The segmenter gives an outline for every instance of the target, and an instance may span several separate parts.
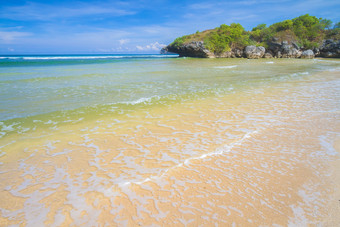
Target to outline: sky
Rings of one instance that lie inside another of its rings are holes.
[[[170,43],[177,37],[217,27],[223,24],[240,23],[247,31],[259,24],[264,23],[268,25],[284,20],[293,18],[307,13],[314,16],[329,19],[335,22],[340,22],[340,0],[263,0],[217,1],[183,0],[179,1],[161,0],[136,0],[120,1],[108,0],[104,1],[94,0],[81,1],[69,0],[0,0],[0,55],[33,54],[82,54],[149,53],[158,53],[161,48]]]

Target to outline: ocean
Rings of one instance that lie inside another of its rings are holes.
[[[337,212],[339,184],[334,177],[338,170],[334,162],[339,161],[340,127],[340,59],[209,59],[179,58],[175,55],[43,55],[39,56],[0,56],[0,226],[137,226],[170,226],[174,225],[193,226],[231,225],[240,226],[278,225],[301,226],[328,223],[335,218],[332,212]]]

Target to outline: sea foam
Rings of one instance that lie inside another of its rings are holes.
[[[235,68],[239,65],[233,65],[229,66],[217,66],[213,68],[222,69],[226,69]]]
[[[157,180],[161,178],[170,171],[177,168],[190,164],[193,160],[200,160],[213,156],[220,155],[224,153],[229,152],[236,146],[238,146],[242,144],[245,140],[251,137],[251,135],[258,133],[257,131],[253,131],[251,132],[247,132],[241,139],[230,144],[228,144],[218,148],[212,152],[208,153],[206,153],[200,156],[192,157],[186,159],[182,162],[178,164],[167,169],[160,174],[155,176],[151,176],[141,181],[129,181],[118,183],[119,186],[122,187],[132,184],[139,184],[137,185],[143,184],[150,181]]]
[[[9,60],[72,60],[101,59],[112,59],[131,58],[172,58],[179,57],[176,55],[109,55],[103,56],[97,55],[99,56],[33,56],[12,56],[6,56],[0,57],[0,60],[8,59]]]

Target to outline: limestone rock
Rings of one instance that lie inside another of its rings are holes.
[[[235,57],[239,58],[243,57],[243,53],[244,54],[243,50],[238,49],[234,49],[233,52]]]
[[[226,51],[228,52],[216,53],[215,52],[214,57],[219,58],[231,58],[235,55],[234,54],[232,51]]]
[[[291,45],[287,43],[282,42],[281,51],[282,49],[282,57],[285,58],[299,58],[301,56],[302,52]]]
[[[320,54],[320,49],[318,48],[314,48],[313,51],[315,55],[315,56],[319,56]]]
[[[280,58],[282,57],[281,51],[278,51],[275,55],[275,57]]]
[[[282,44],[283,43],[279,42],[278,38],[274,37],[273,37],[271,41],[268,44],[268,50],[272,52],[273,54],[273,55],[277,56],[277,54],[281,49]]]
[[[324,40],[322,44],[319,48],[320,53],[319,56],[324,57],[328,57],[332,58],[332,57],[336,58],[340,57],[340,40],[336,40],[328,39],[329,40]]]
[[[247,58],[251,59],[255,59],[262,58],[264,56],[265,52],[265,48],[261,46],[258,47],[254,46],[247,46],[244,51],[245,54]]]
[[[279,39],[274,37],[270,43],[269,41],[268,48],[268,52],[272,54],[274,56],[278,58],[298,58],[300,57],[302,53],[300,50],[299,46],[294,42],[293,42],[290,44],[286,41],[279,42],[278,40]]]
[[[306,50],[302,52],[301,58],[311,59],[315,57],[313,56],[315,56],[313,51],[309,49],[310,50]]]
[[[209,58],[214,57],[214,54],[210,52],[207,48],[204,47],[203,41],[194,41],[187,44],[184,44],[180,46],[175,46],[169,45],[165,48],[164,48],[166,51],[175,53],[179,54],[180,57],[184,56],[187,57],[194,57]]]
[[[267,52],[266,54],[265,52],[264,58],[273,58],[273,55],[271,53]]]
[[[273,57],[278,58],[312,58],[316,56],[325,57],[329,57],[340,58],[340,40],[331,40],[333,39],[324,40],[322,44],[318,47],[311,50],[306,50],[301,47],[294,41],[281,41],[277,38],[273,37],[269,43],[268,41],[268,47],[266,50],[264,47],[248,46],[243,49],[245,50],[234,48],[229,51],[224,52],[220,53],[216,53],[210,52],[208,48],[205,47],[203,41],[194,41],[177,46],[173,45],[169,45],[161,50],[162,55],[170,52],[179,54],[180,57],[189,57],[212,58],[238,58],[242,57],[253,58],[255,59],[264,57],[269,58]]]

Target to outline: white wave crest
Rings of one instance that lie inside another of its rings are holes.
[[[217,66],[213,68],[222,69],[228,69],[237,67],[239,65],[234,65],[230,66]]]
[[[96,59],[113,59],[132,58],[172,58],[179,57],[176,55],[109,55],[105,56],[25,56],[17,57],[19,56],[13,57],[8,56],[4,57],[5,56],[0,57],[0,59],[17,60],[77,60]]]
[[[309,72],[302,72],[298,73],[294,73],[289,76],[294,76],[292,77],[296,76],[305,75],[309,75]]]
[[[150,102],[154,99],[160,100],[159,99],[161,98],[158,96],[154,96],[150,97],[146,97],[140,98],[136,100],[124,102],[121,103],[132,105],[134,105],[142,103],[146,103]]]
[[[334,68],[327,70],[331,72],[336,72],[340,71],[340,67],[336,67],[338,68]]]

